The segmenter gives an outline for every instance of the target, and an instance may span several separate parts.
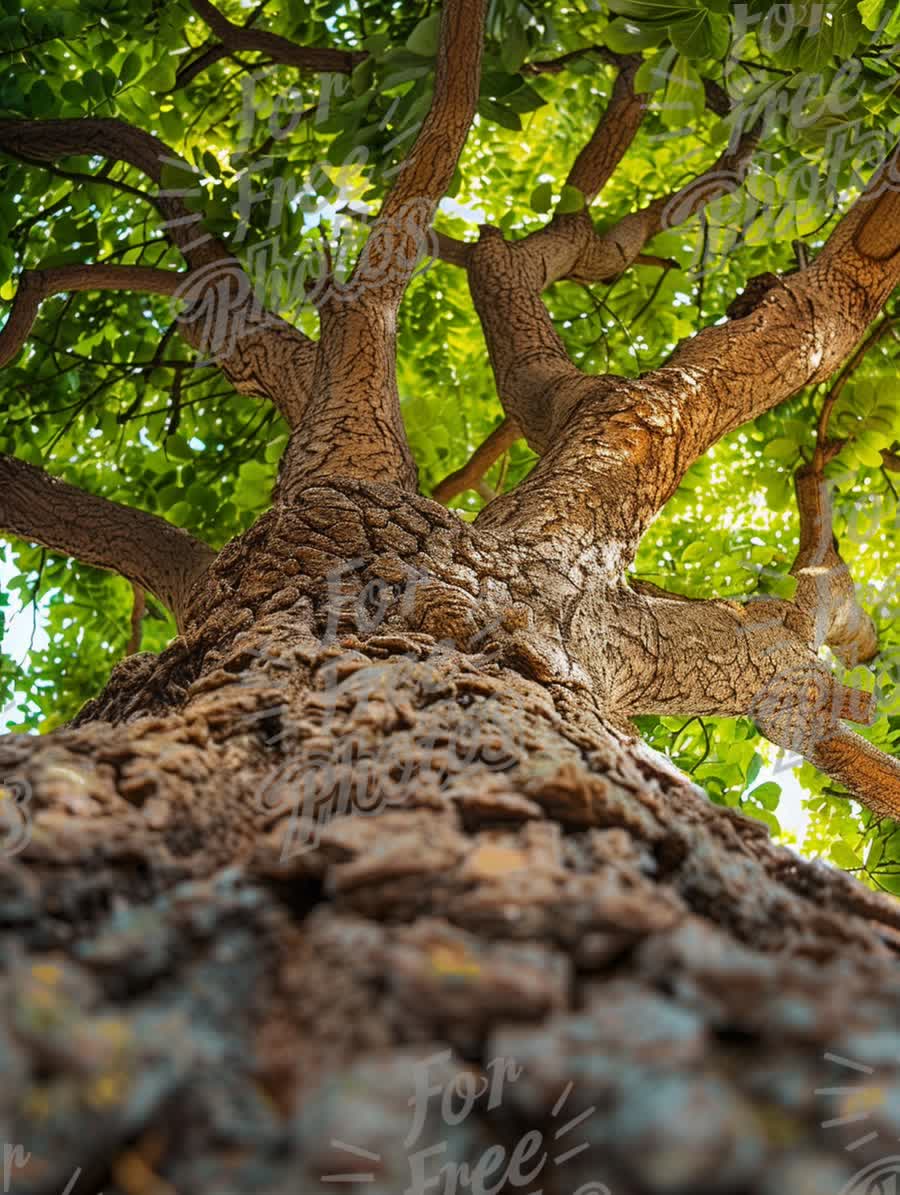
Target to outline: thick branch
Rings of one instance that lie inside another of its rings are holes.
[[[182,166],[184,185],[159,190],[152,200],[165,221],[166,234],[192,267],[186,276],[135,267],[71,267],[73,280],[84,269],[93,271],[86,286],[59,286],[54,290],[107,288],[99,271],[132,270],[136,279],[142,274],[176,281],[176,289],[156,292],[169,293],[186,302],[188,308],[179,319],[179,329],[187,342],[214,361],[239,392],[264,397],[275,403],[291,426],[299,423],[309,398],[316,345],[305,336],[262,306],[244,269],[220,240],[203,231],[201,214],[191,211],[184,201],[196,190],[189,178],[192,169],[158,138],[116,119],[68,119],[60,120],[0,120],[0,148],[40,164],[75,155],[94,155],[129,163],[157,184],[162,182],[164,166]],[[13,345],[15,332],[27,315],[31,299],[26,295],[8,340]],[[115,286],[120,289],[141,289],[140,285]]]
[[[192,586],[213,560],[216,552],[203,543],[159,517],[95,496],[14,458],[0,454],[0,529],[88,564],[117,573],[150,592],[173,611],[180,628],[183,624]]]
[[[273,33],[233,23],[208,0],[191,0],[192,7],[229,52],[242,51],[258,51],[265,54],[271,61],[317,72],[348,74],[367,57],[366,51],[351,51],[326,47],[311,47],[298,45],[289,39]]]
[[[713,167],[674,194],[654,201],[641,211],[626,216],[602,236],[595,235],[588,213],[555,218],[547,227],[514,244],[507,243],[496,229],[482,228],[482,238],[471,254],[469,268],[470,287],[486,338],[498,392],[507,413],[519,423],[531,447],[543,453],[555,437],[559,417],[599,384],[597,379],[586,376],[574,365],[541,300],[541,292],[558,279],[592,280],[615,277],[639,258],[647,241],[668,225],[687,219],[708,202],[739,185],[756,142],[749,134],[733,152],[722,156]],[[491,503],[489,519],[497,517],[502,508]]]
[[[318,354],[312,401],[299,432],[291,440],[282,471],[282,494],[288,494],[311,478],[329,473],[397,483],[406,488],[416,488],[416,471],[403,426],[395,373],[396,311],[423,250],[429,245],[431,224],[439,202],[450,183],[476,110],[479,88],[485,0],[446,0],[442,13],[433,102],[413,146],[383,204],[348,284],[323,304],[320,313],[322,351]]]
[[[634,715],[651,713],[678,716],[752,716],[762,732],[776,744],[800,754],[848,788],[865,806],[879,813],[900,817],[900,763],[842,726],[842,720],[869,723],[875,715],[871,695],[842,686],[815,654],[815,649],[796,629],[798,608],[794,603],[761,598],[740,606],[732,602],[685,600],[645,589],[640,593],[628,591],[616,608],[617,633],[604,640],[603,666],[611,689],[611,708]]]
[[[465,465],[447,476],[437,485],[431,495],[434,500],[445,504],[468,489],[475,489],[484,476],[502,454],[507,451],[520,436],[518,429],[513,421],[507,418],[498,425],[475,451]]]
[[[291,429],[299,426],[309,403],[318,345],[295,327],[262,306],[253,292],[249,278],[237,262],[217,264],[197,275],[189,274],[175,297],[185,301],[186,309],[178,316],[178,329],[182,337],[203,357],[213,360],[239,394],[268,399],[276,406]]]
[[[724,435],[808,385],[826,379],[855,346],[900,279],[900,196],[896,181],[900,159],[895,153],[862,197],[838,225],[812,264],[777,281],[748,315],[709,328],[681,344],[667,364],[640,379],[585,378],[546,351],[541,358],[546,380],[528,389],[530,377],[511,360],[498,376],[508,395],[511,377],[520,380],[510,410],[528,431],[531,412],[540,414],[542,443],[551,446],[535,469],[514,493],[491,502],[482,518],[497,526],[540,534],[543,527],[554,527],[564,506],[573,552],[584,552],[601,535],[621,545],[621,565],[628,566],[644,529],[675,490],[690,465]],[[521,338],[506,315],[507,342],[522,354]]]
[[[712,166],[672,194],[653,201],[644,208],[625,217],[604,234],[590,238],[575,263],[562,275],[584,283],[612,280],[632,264],[648,241],[664,230],[684,223],[709,203],[738,189],[742,184],[758,141],[757,132],[744,134],[733,150],[726,150]]]
[[[473,243],[466,242],[432,228],[430,232],[430,243],[428,247],[432,256],[440,260],[463,268],[467,266],[471,251],[474,247]],[[367,214],[347,208],[342,212],[342,216],[360,224],[368,224],[370,218]]]
[[[117,119],[107,118],[71,118],[54,120],[0,120],[0,149],[28,158],[37,163],[50,163],[72,156],[96,156],[128,163],[156,183],[161,185],[164,166],[180,167],[186,174],[197,173],[179,158],[170,147],[153,135]],[[190,210],[185,201],[194,189],[186,177],[183,186],[159,191],[152,199],[166,223],[166,234],[194,268],[232,256],[220,242],[202,230],[202,215]]]
[[[352,279],[359,285],[377,290],[379,301],[397,305],[422,253],[429,250],[431,224],[439,202],[449,187],[476,111],[479,92],[485,0],[445,0],[442,15],[433,101],[416,140],[381,208]]]
[[[866,740],[843,727],[837,727],[811,745],[808,758],[815,766],[838,781],[864,805],[880,816],[887,816],[900,820],[900,761],[875,747]]]

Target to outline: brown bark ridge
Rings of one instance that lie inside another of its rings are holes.
[[[488,503],[477,524],[534,542],[551,586],[561,569],[577,580],[566,625],[569,646],[579,642],[582,667],[618,714],[749,714],[772,741],[800,751],[878,813],[900,813],[900,764],[843,727],[842,720],[872,721],[868,699],[842,687],[816,653],[821,640],[809,634],[811,575],[800,559],[800,603],[686,603],[644,592],[622,596],[618,579],[632,562],[641,536],[696,459],[722,436],[804,387],[828,377],[856,345],[900,279],[900,226],[895,195],[899,151],[894,152],[809,266],[770,284],[749,309],[679,345],[668,363],[636,380],[584,375],[569,358],[542,302],[541,291],[558,277],[579,277],[578,254],[594,261],[603,239],[634,255],[663,223],[684,219],[738,178],[755,141],[752,134],[669,200],[658,200],[597,238],[586,215],[554,218],[546,228],[510,245],[495,229],[486,228],[468,266],[472,296],[482,322],[501,402],[542,459],[514,492]],[[840,570],[844,601],[826,586],[825,616],[836,646],[875,654],[871,625],[849,596],[853,582]],[[798,493],[807,502],[808,488],[801,482]]]

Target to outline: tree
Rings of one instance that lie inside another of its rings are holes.
[[[865,1190],[894,1173],[883,1135],[896,1134],[897,902],[772,840],[777,784],[755,785],[769,742],[805,757],[815,798],[834,812],[833,858],[895,889],[899,721],[890,666],[860,689],[865,664],[896,642],[889,568],[896,559],[896,390],[888,354],[900,266],[895,11],[876,0],[836,7],[615,2],[598,11],[447,0],[439,14],[329,3],[245,11],[200,0],[152,7],[102,3],[10,11],[1,31],[14,65],[0,100],[10,311],[0,337],[7,417],[0,459],[0,525],[11,535],[21,588],[46,604],[53,645],[4,682],[47,733],[0,738],[8,831],[3,858],[4,1063],[13,1080],[0,1102],[9,1189],[154,1191],[330,1191],[336,1174],[375,1190],[690,1191]],[[761,535],[734,532],[724,498],[770,518]],[[127,637],[127,651],[98,695],[77,706]],[[667,743],[714,800],[656,750]],[[877,528],[878,549],[860,552],[861,519]],[[879,1070],[874,1098],[856,1080]],[[876,585],[873,618],[859,578]]]

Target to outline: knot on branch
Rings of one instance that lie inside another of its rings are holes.
[[[780,277],[776,274],[769,272],[764,272],[749,279],[744,288],[743,292],[734,299],[726,309],[726,313],[730,319],[741,319],[751,314],[762,302],[769,292],[779,285],[783,285]]]

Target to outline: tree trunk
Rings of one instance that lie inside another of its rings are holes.
[[[0,738],[0,775],[20,804],[0,866],[2,977],[0,1126],[9,1191],[58,1193],[79,1170],[77,1190],[136,1195],[333,1191],[410,1192],[680,1193],[876,1191],[900,1127],[896,906],[770,842],[766,828],[713,804],[636,738],[560,645],[582,613],[549,558],[394,487],[336,479],[303,488],[221,552],[194,586],[182,636],[161,656],[131,655],[71,726],[44,738]],[[880,1097],[862,1098],[873,1067]]]

